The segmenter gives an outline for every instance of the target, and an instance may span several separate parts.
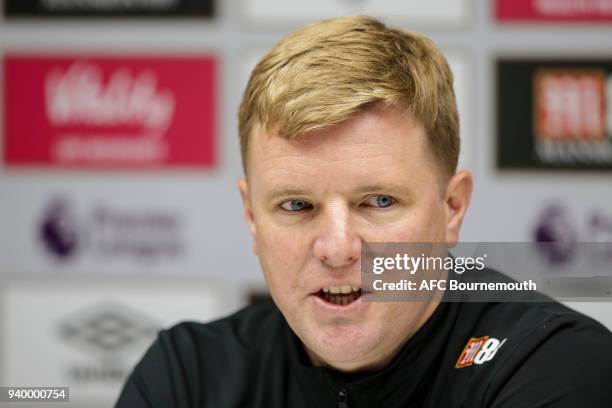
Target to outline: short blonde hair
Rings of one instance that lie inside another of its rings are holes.
[[[324,20],[301,28],[284,39],[259,61],[251,73],[239,110],[239,131],[243,170],[247,174],[247,155],[250,135],[257,126],[269,131],[273,125],[282,137],[291,138],[340,123],[380,103],[397,105],[409,110],[425,129],[430,150],[445,175],[452,176],[456,170],[460,146],[459,121],[453,87],[453,76],[446,59],[432,41],[421,35],[406,30],[389,28],[376,18],[359,16]]]

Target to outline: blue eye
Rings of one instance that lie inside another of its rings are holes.
[[[313,208],[310,204],[303,200],[299,199],[293,199],[295,200],[290,200],[285,202],[281,204],[281,208],[282,208],[287,211],[292,212],[298,212],[303,210],[306,209]]]
[[[396,201],[393,197],[386,195],[377,195],[372,197],[371,197],[365,202],[369,205],[380,208],[385,208],[390,206],[394,204]]]

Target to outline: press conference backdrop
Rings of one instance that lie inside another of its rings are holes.
[[[424,32],[444,50],[453,69],[461,119],[462,147],[460,166],[474,172],[476,190],[460,239],[467,242],[612,241],[612,0],[574,2],[567,0],[312,0],[308,2],[280,0],[174,1],[5,0],[0,25],[1,90],[0,239],[0,385],[69,385],[71,406],[111,406],[127,374],[159,330],[182,320],[206,321],[231,313],[265,288],[242,215],[236,180],[241,174],[236,114],[246,79],[259,57],[285,35],[305,23],[336,15],[373,14],[390,23]],[[572,304],[612,328],[611,302]]]

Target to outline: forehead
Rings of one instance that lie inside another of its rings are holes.
[[[255,127],[249,146],[249,180],[251,184],[256,183],[263,187],[281,182],[318,181],[339,181],[350,182],[357,181],[372,182],[374,178],[395,178],[408,176],[421,178],[436,171],[426,145],[424,128],[406,110],[391,107],[370,109],[340,124],[322,130],[310,132],[293,139],[280,138],[276,129],[266,131],[261,127]]]

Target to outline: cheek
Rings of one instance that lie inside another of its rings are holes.
[[[441,218],[439,212],[435,207],[431,207],[423,206],[423,209],[412,208],[406,212],[395,222],[384,225],[377,225],[371,232],[370,237],[365,239],[369,241],[388,242],[428,242],[439,235],[441,224],[440,225]]]
[[[268,224],[264,224],[258,227],[258,232],[256,238],[261,266],[271,291],[278,289],[284,290],[297,287],[301,266],[305,259],[307,252],[304,246],[304,241],[300,239],[298,235],[272,227]]]
[[[444,236],[446,218],[444,210],[444,202],[436,195],[427,200],[417,213],[415,223],[415,230],[419,231],[419,235],[428,239],[436,241]]]

